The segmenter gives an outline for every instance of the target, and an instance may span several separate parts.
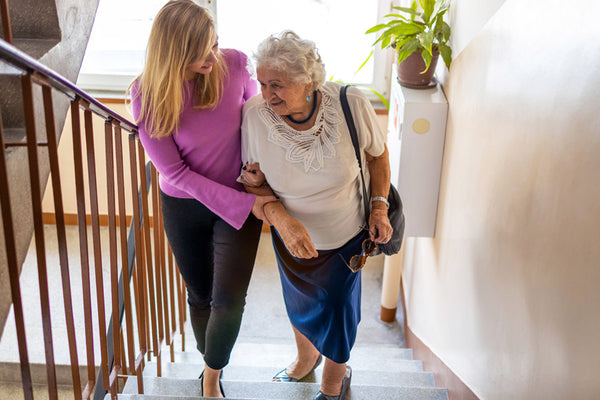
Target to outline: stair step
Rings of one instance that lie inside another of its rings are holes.
[[[14,46],[36,59],[40,59],[44,55],[60,42],[60,39],[52,39],[30,38],[14,38]]]
[[[24,141],[26,134],[26,132],[24,128],[6,128],[8,129],[3,129],[3,134],[5,142],[20,142]],[[9,151],[12,149],[8,148],[7,150]]]
[[[230,365],[237,365],[273,367],[286,366],[295,359],[297,353],[295,344],[290,341],[279,343],[266,343],[242,342],[238,341],[234,347],[231,356]],[[369,360],[375,360],[375,366],[386,360],[394,361],[401,360],[412,360],[413,354],[411,349],[402,348],[392,345],[377,345],[375,346],[355,346],[352,350],[349,364],[358,366],[369,362]],[[192,346],[186,348],[187,352],[175,352],[175,362],[182,363],[202,364],[203,360],[202,355]],[[163,359],[169,361],[168,349],[163,349]],[[382,368],[373,368],[377,370]]]
[[[0,106],[2,113],[2,123],[5,130],[12,128],[23,128],[25,125],[24,120],[22,88],[21,87],[21,76],[10,71],[1,71],[3,72],[0,76],[0,87],[2,91],[2,95],[0,98]]]
[[[19,362],[0,362],[0,382],[21,382],[21,370]],[[47,385],[47,366],[43,363],[29,363],[33,385]],[[71,387],[73,383],[72,372],[70,365],[63,365],[55,365],[56,382],[60,386]],[[83,365],[79,367],[79,375],[84,386],[87,378],[87,366]],[[96,376],[99,371],[99,367],[96,367]],[[5,397],[0,396],[0,399],[5,399]]]
[[[319,389],[319,383],[287,383],[230,381],[224,380],[223,385],[224,390],[228,397],[234,399],[264,399],[297,400],[312,399]],[[428,387],[408,387],[398,386],[394,387],[366,385],[352,385],[346,397],[349,400],[448,400],[446,389],[440,389]],[[201,399],[200,392],[200,383],[198,379],[186,380],[167,378],[152,378],[144,377],[144,390],[147,395],[158,396],[167,396],[161,399],[175,399],[194,398]],[[131,392],[138,390],[134,379],[130,377],[119,399],[129,399],[150,400],[150,397],[143,397]]]
[[[353,384],[360,385],[426,387],[434,387],[433,375],[428,372],[422,372],[420,362],[412,364],[406,365],[406,370],[401,371],[395,370],[388,370],[380,371],[353,369]],[[243,367],[231,365],[224,369],[224,379],[231,381],[245,381],[268,382],[282,367]],[[197,379],[205,366],[198,364],[192,364],[168,363],[162,366],[162,377],[178,379]],[[153,362],[146,364],[144,371],[144,377],[157,377],[157,364]],[[322,365],[314,373],[305,378],[304,382],[321,383]]]

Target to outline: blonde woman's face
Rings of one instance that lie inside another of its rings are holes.
[[[215,43],[211,49],[206,57],[200,60],[196,61],[189,65],[186,69],[185,79],[188,80],[194,79],[197,74],[201,74],[205,75],[211,72],[214,64],[218,61],[217,57],[218,49],[218,43]]]
[[[307,107],[307,102],[306,98],[312,84],[302,84],[296,83],[290,80],[285,72],[282,72],[275,69],[263,67],[257,67],[257,79],[260,84],[262,97],[278,115],[289,115],[304,111]]]

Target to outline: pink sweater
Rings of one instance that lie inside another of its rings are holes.
[[[194,81],[184,83],[185,100],[178,130],[166,138],[156,139],[149,137],[142,120],[139,125],[139,137],[147,154],[159,172],[161,191],[172,197],[196,199],[236,229],[240,229],[251,211],[256,196],[244,192],[243,186],[236,181],[241,167],[241,144],[240,129],[242,114],[242,107],[245,101],[257,93],[257,86],[247,69],[247,56],[236,50],[222,49],[229,72],[225,84],[222,102],[214,109],[194,110],[191,97]],[[132,103],[133,114],[136,120],[140,112],[140,99],[136,95],[136,86],[132,91]]]

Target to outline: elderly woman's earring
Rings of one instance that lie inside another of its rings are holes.
[[[307,102],[310,102],[312,99],[311,95],[309,94],[306,98]]]

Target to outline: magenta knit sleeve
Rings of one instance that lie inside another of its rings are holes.
[[[202,203],[213,212],[235,228],[240,229],[250,213],[254,202],[255,196],[216,182],[192,170],[181,157],[179,150],[172,136],[158,139],[150,137],[145,128],[143,122],[138,125],[140,140],[148,156],[155,166],[164,181]],[[132,103],[132,110],[135,118],[139,117],[140,103],[134,99]]]

